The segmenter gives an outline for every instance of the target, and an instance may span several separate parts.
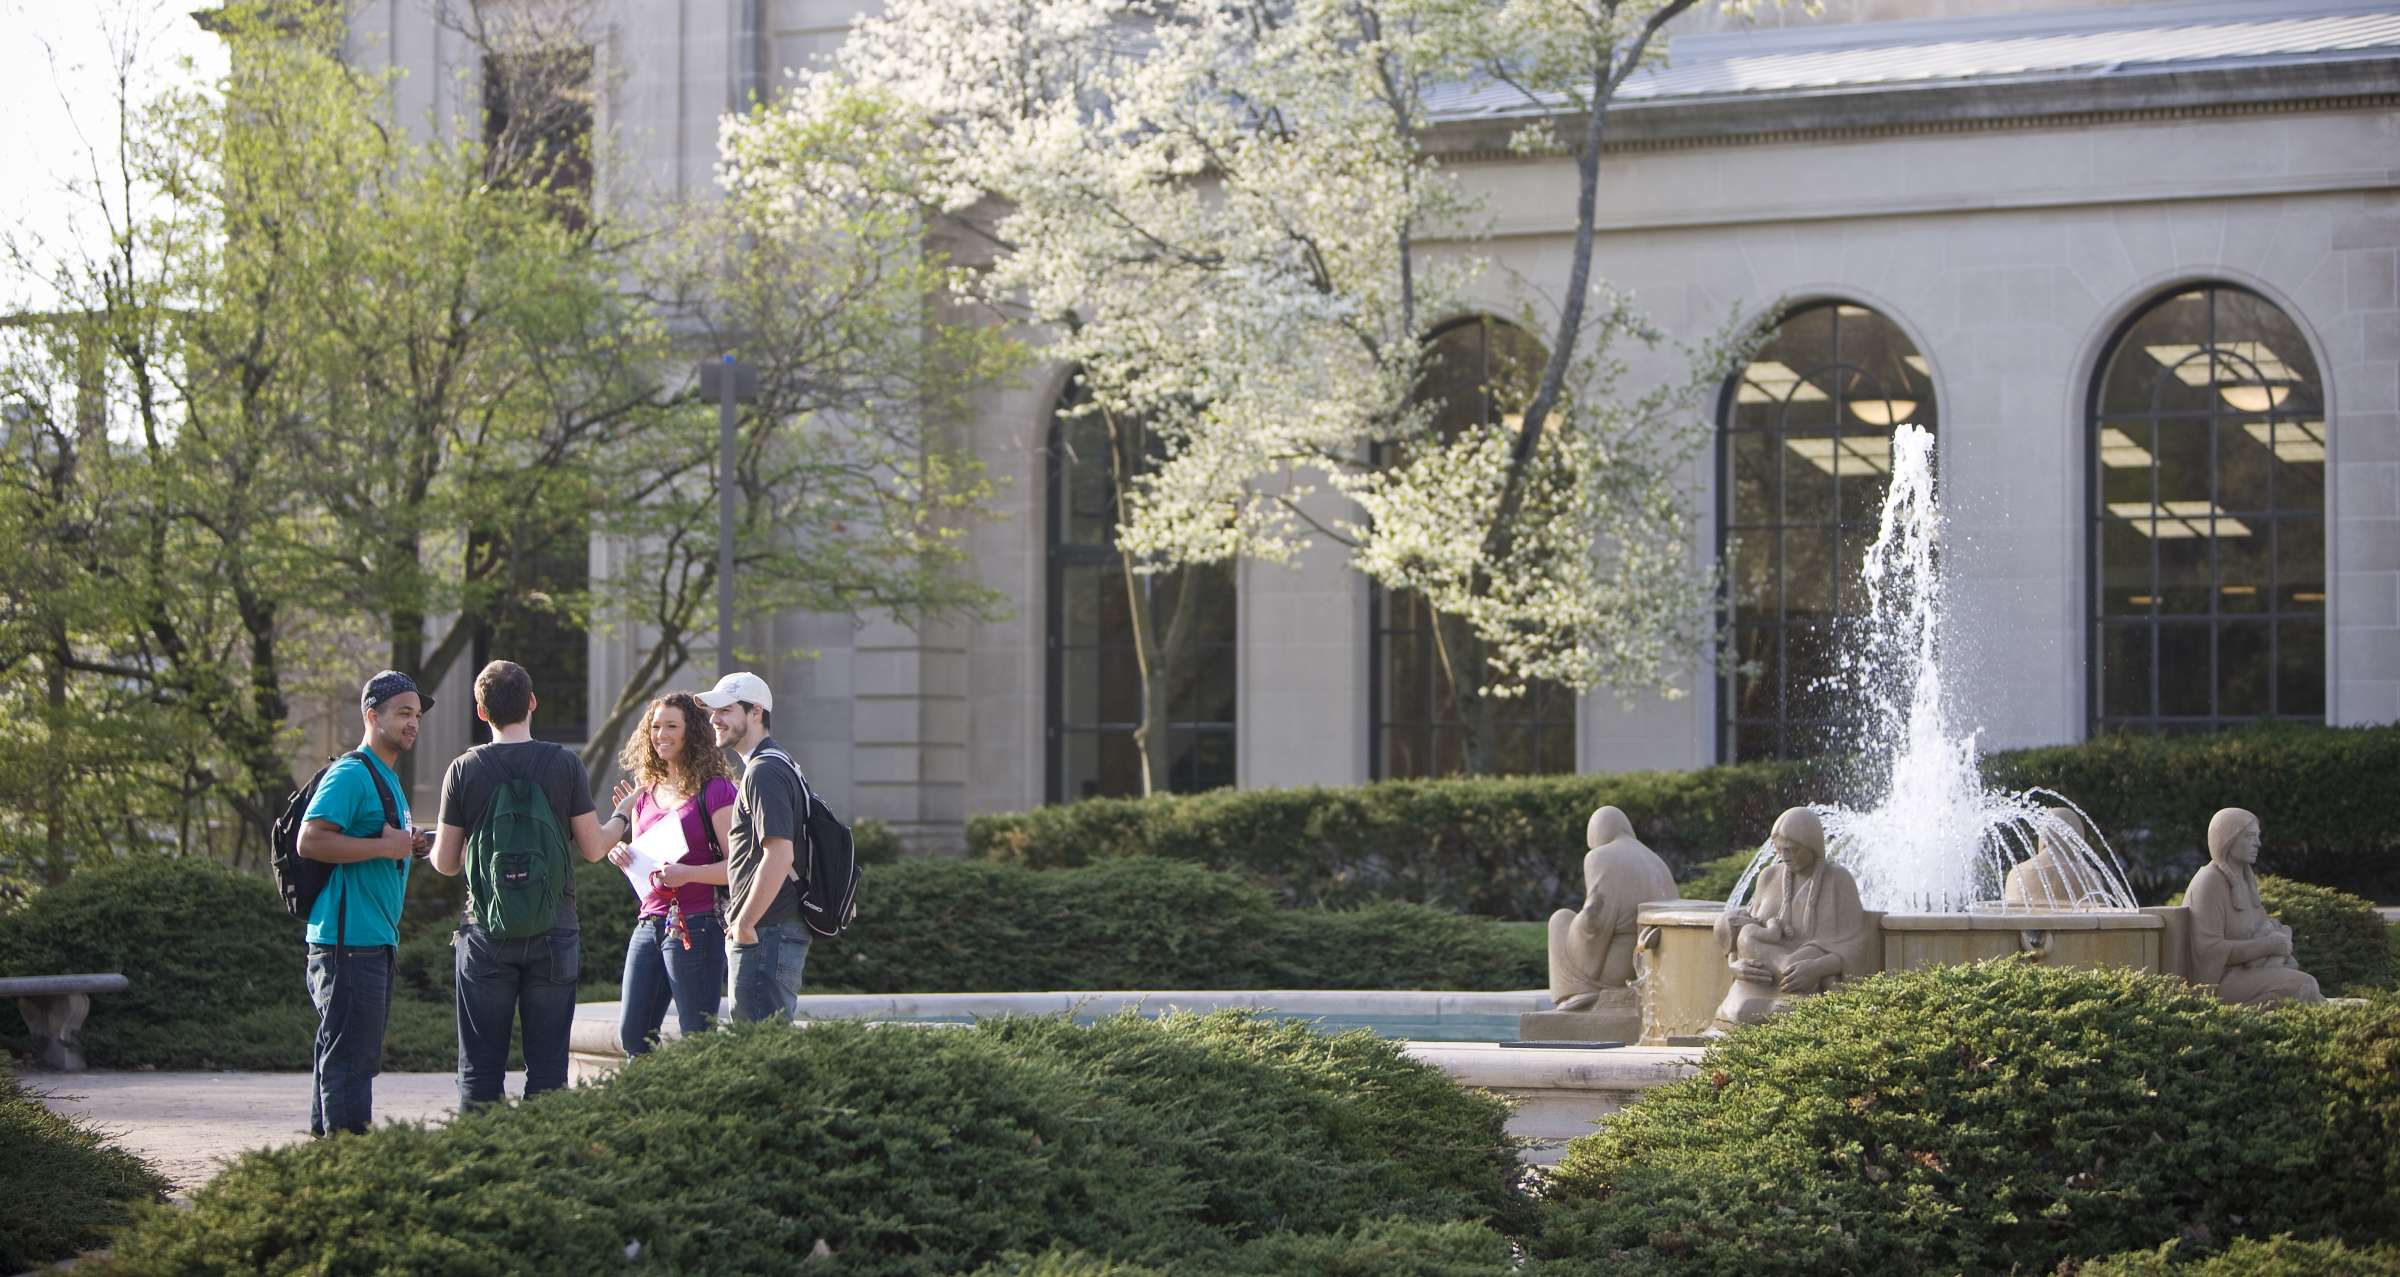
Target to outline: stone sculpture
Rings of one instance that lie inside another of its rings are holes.
[[[1587,852],[1582,862],[1584,895],[1580,910],[1560,909],[1551,916],[1548,927],[1549,995],[1560,1011],[1589,1011],[1611,994],[1624,992],[1634,979],[1638,934],[1637,909],[1644,902],[1676,899],[1677,894],[1671,871],[1663,860],[1637,839],[1627,817],[1614,806],[1601,806],[1587,822]]]
[[[2061,830],[2070,831],[2088,848],[2095,843],[2089,828],[2075,808],[2050,807],[2044,813],[2058,824],[2044,827],[2038,838],[2036,854],[2008,870],[2001,897],[2005,905],[2037,910],[2072,910],[2086,907],[2085,877],[2073,852],[2053,845],[2053,834]]]
[[[2263,907],[2254,867],[2262,834],[2257,818],[2246,810],[2230,808],[2216,812],[2206,832],[2210,863],[2197,871],[2186,890],[2192,980],[2215,986],[2222,1000],[2238,1004],[2283,1000],[2315,1002],[2324,1000],[2315,979],[2300,969],[2293,958],[2291,930],[2277,922]]]
[[[1854,877],[1825,858],[1822,822],[1807,808],[1791,808],[1778,817],[1770,838],[1777,861],[1760,873],[1748,902],[1727,910],[1714,925],[1715,936],[1735,977],[1714,1019],[1719,1030],[1757,1021],[1786,1007],[1790,998],[1816,993],[1843,976],[1871,970],[1869,946],[1873,938]]]

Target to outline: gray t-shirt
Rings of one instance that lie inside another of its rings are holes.
[[[446,772],[441,789],[440,823],[471,832],[484,815],[498,786],[512,779],[527,778],[547,797],[567,837],[570,870],[554,928],[579,929],[573,866],[581,860],[570,825],[577,816],[595,811],[586,771],[576,754],[556,743],[537,741],[495,742],[474,747],[454,760]],[[472,919],[471,899],[465,917]]]
[[[742,913],[765,857],[764,840],[772,838],[790,839],[798,855],[803,792],[796,769],[776,760],[759,758],[762,752],[781,749],[769,736],[748,757],[733,815],[728,860],[729,927]],[[774,889],[775,896],[757,925],[789,922],[798,916],[798,882],[787,875]]]

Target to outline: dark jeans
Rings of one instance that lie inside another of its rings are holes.
[[[454,942],[459,1050],[458,1083],[462,1109],[501,1101],[513,1021],[522,1018],[527,1097],[564,1087],[580,962],[580,932],[567,927],[519,940],[497,940],[472,923],[461,925]]]
[[[379,1073],[388,1018],[395,954],[390,946],[346,946],[337,951],[333,945],[308,945],[305,969],[307,991],[320,1018],[313,1051],[310,1131],[318,1137],[336,1131],[365,1132],[371,1124],[373,1080]]]
[[[756,945],[729,945],[731,975],[732,1019],[750,1023],[778,1016],[788,1021],[794,1014],[811,935],[803,924],[796,921],[758,926]]]
[[[629,1057],[654,1049],[670,1000],[677,1013],[680,1027],[685,1036],[705,1032],[717,1011],[726,983],[727,957],[722,923],[717,913],[684,916],[690,948],[671,932],[663,915],[639,918],[628,940],[621,986],[620,1046]]]

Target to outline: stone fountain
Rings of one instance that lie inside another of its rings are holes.
[[[1882,796],[1865,809],[1826,804],[1787,811],[1725,902],[1649,899],[1634,910],[1630,929],[1611,912],[1607,935],[1635,934],[1635,969],[1629,977],[1599,969],[1571,990],[1595,1010],[1629,997],[1638,1008],[1641,1043],[1680,1044],[1772,1014],[1800,998],[1868,973],[2023,954],[2037,962],[2169,972],[2215,986],[2230,1001],[2316,997],[2315,984],[2291,965],[2289,933],[2264,914],[2242,850],[2255,857],[2257,825],[2222,812],[2210,835],[2212,865],[2193,880],[2192,907],[2140,908],[2112,849],[2071,800],[2043,789],[2006,794],[1983,786],[1974,733],[1956,730],[1949,719],[1940,653],[1944,585],[1935,560],[1943,522],[1935,494],[1932,435],[1905,425],[1894,434],[1891,484],[1859,580],[1869,606],[1857,631],[1843,635],[1835,684],[1861,710],[1858,755],[1888,762],[1888,771],[1861,787]],[[1561,946],[1603,895],[1587,857],[1587,907],[1552,920],[1552,995],[1563,1002]]]

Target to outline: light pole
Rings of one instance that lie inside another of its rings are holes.
[[[757,394],[757,369],[738,362],[730,352],[717,361],[702,364],[698,370],[702,395],[717,399],[720,408],[718,583],[718,675],[732,671],[734,663],[734,550],[735,510],[736,404],[756,401]]]

